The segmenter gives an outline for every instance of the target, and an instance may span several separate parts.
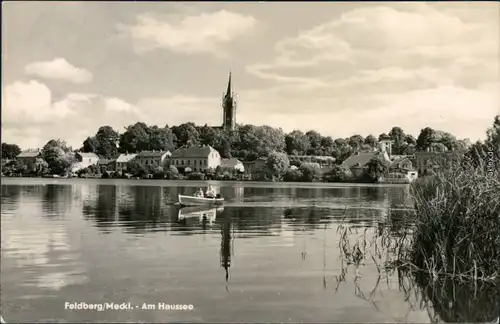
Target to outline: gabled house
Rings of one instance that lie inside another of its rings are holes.
[[[239,160],[235,158],[225,159],[227,158],[222,158],[221,161],[221,165],[219,166],[229,169],[236,170],[243,173],[245,170],[245,168],[242,162]]]
[[[75,154],[75,158],[77,161],[78,162],[83,164],[87,166],[94,165],[96,165],[97,164],[99,160],[99,156],[94,153],[88,153],[80,152],[76,152]]]
[[[415,152],[414,156],[415,166],[420,175],[429,175],[437,173],[441,168],[451,165],[452,161],[457,158],[460,154],[460,152],[452,151],[443,152],[425,151],[418,151],[420,152]]]
[[[22,152],[18,155],[16,157],[16,161],[17,159],[20,163],[20,164],[26,167],[28,171],[37,171],[41,170],[45,165],[46,167],[46,163],[41,156],[41,151],[37,149],[33,150],[29,150]]]
[[[266,168],[266,159],[264,158],[259,158],[253,161],[246,161],[242,162],[242,163],[244,167],[244,171],[246,175],[254,175],[254,174],[265,170]]]
[[[174,151],[170,157],[170,164],[178,168],[185,168],[189,167],[193,172],[199,172],[209,168],[215,169],[221,165],[221,157],[218,151],[208,145],[199,147],[181,148]]]
[[[409,158],[404,156],[402,156],[393,159],[393,160],[389,165],[388,169],[389,173],[389,178],[393,177],[397,178],[400,175],[402,179],[403,177],[407,179],[411,182],[418,178],[418,173],[413,166],[413,164]]]
[[[80,170],[88,167],[92,165],[97,165],[99,160],[99,156],[94,153],[76,152],[74,155],[74,157],[77,162],[73,165],[71,169],[72,173],[74,173]]]
[[[121,154],[114,160],[110,161],[108,168],[108,170],[117,171],[126,171],[128,168],[129,164],[133,162],[138,154],[130,154],[126,153],[128,154]]]
[[[159,166],[164,167],[165,165],[166,160],[170,157],[171,153],[168,151],[145,151],[138,153],[135,157],[135,161],[145,168],[151,167],[155,167]]]
[[[341,168],[351,171],[354,176],[360,176],[366,168],[368,163],[373,159],[378,159],[386,165],[390,165],[391,161],[386,151],[377,151],[375,152],[356,152],[348,158],[341,164]]]
[[[97,166],[99,167],[99,171],[102,173],[103,173],[109,169],[110,165],[113,160],[111,159],[100,158],[98,161]]]

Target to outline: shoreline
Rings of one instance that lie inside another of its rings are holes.
[[[29,182],[30,180],[35,183],[59,183],[75,181],[75,182],[84,181],[97,181],[107,183],[127,182],[131,184],[136,182],[136,185],[158,185],[158,183],[181,183],[192,184],[192,186],[198,186],[197,184],[204,183],[202,184],[210,183],[214,184],[221,183],[232,183],[236,185],[244,186],[255,185],[265,187],[288,187],[292,186],[298,188],[323,188],[356,187],[371,187],[375,188],[386,187],[408,187],[410,184],[393,183],[366,183],[344,182],[287,182],[281,181],[277,182],[252,180],[252,181],[247,180],[243,181],[237,180],[191,180],[181,179],[177,180],[163,179],[138,179],[132,178],[128,179],[116,178],[81,178],[77,177],[65,178],[61,177],[57,178],[33,177],[8,177],[2,176],[2,186],[6,182],[16,183],[25,180],[23,181]]]

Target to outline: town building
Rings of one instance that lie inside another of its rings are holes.
[[[155,167],[159,166],[164,167],[166,163],[166,161],[171,155],[172,154],[168,151],[145,151],[138,153],[135,157],[135,161],[142,166],[146,168],[149,167]]]
[[[235,158],[231,158],[229,159],[221,159],[221,167],[229,169],[236,170],[243,173],[245,169],[245,168],[242,162],[239,160]]]
[[[388,168],[388,172],[387,179],[393,178],[397,178],[406,179],[410,182],[412,182],[418,178],[418,171],[416,171],[409,157],[401,156],[403,157],[394,158],[390,164]]]
[[[84,164],[87,166],[93,165],[97,164],[99,160],[99,156],[94,153],[88,153],[80,152],[76,152],[74,156],[78,163]]]
[[[116,171],[123,171],[121,172],[127,171],[129,164],[133,162],[138,154],[121,154],[116,158],[117,159],[110,162],[109,170]]]
[[[46,162],[41,158],[41,154],[40,150],[36,149],[34,150],[29,150],[22,152],[18,155],[17,154],[16,158],[20,163],[22,165],[27,168],[28,171],[38,171],[42,170],[45,165],[46,167]]]
[[[455,151],[439,152],[432,151],[428,150],[429,151],[423,151],[415,152],[414,157],[415,165],[418,172],[422,175],[431,175],[437,173],[443,166],[447,166],[451,164],[454,158],[458,157],[459,153]]]
[[[362,175],[363,171],[367,168],[367,164],[373,159],[379,159],[383,163],[387,165],[391,162],[387,152],[383,151],[377,151],[375,152],[356,152],[348,158],[341,164],[341,168],[346,170],[350,170],[355,177]]]
[[[70,153],[75,158],[76,162],[71,168],[71,172],[74,173],[78,171],[88,167],[92,165],[97,165],[99,160],[99,156],[94,153],[76,152],[74,154]]]
[[[266,167],[266,159],[264,158],[258,158],[257,160],[253,161],[246,161],[242,162],[242,163],[244,167],[244,171],[245,175],[254,175],[259,172],[264,171]]]
[[[202,171],[208,168],[216,169],[217,167],[221,165],[221,157],[218,151],[208,145],[203,145],[205,146],[199,147],[181,148],[174,151],[170,157],[170,164],[178,168],[187,168],[189,167],[192,171],[197,172]]]
[[[102,173],[109,170],[110,166],[110,165],[113,160],[111,159],[100,158],[98,161],[97,166],[99,167],[99,171]]]

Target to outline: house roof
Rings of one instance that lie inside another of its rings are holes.
[[[137,154],[120,154],[116,160],[117,163],[125,163],[129,162],[134,158],[135,158]]]
[[[197,147],[184,148],[178,149],[173,152],[171,156],[171,158],[207,158],[210,154],[211,153],[218,153],[215,149],[208,145],[207,146]]]
[[[226,158],[222,159],[221,160],[221,166],[224,167],[228,167],[233,168],[239,165],[243,165],[242,162],[235,158],[225,159]]]
[[[76,152],[76,154],[82,157],[87,158],[100,158],[95,153],[81,152]]]
[[[142,151],[135,156],[140,157],[144,157],[148,158],[161,157],[166,154],[168,155],[171,153],[168,151]]]
[[[341,167],[350,169],[353,167],[364,167],[371,159],[376,158],[382,158],[383,161],[385,161],[385,157],[384,159],[383,156],[382,152],[378,151],[376,152],[357,152],[352,155],[344,161],[341,165]]]
[[[17,158],[31,158],[38,157],[40,155],[40,151],[24,151],[26,152],[21,152],[18,156],[17,154]]]

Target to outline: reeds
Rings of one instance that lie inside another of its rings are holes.
[[[495,173],[487,172],[485,165],[476,167],[464,160],[457,160],[441,166],[441,171],[434,176],[416,181],[411,187],[411,194],[414,200],[415,216],[409,257],[413,265],[425,271],[436,279],[441,276],[478,280],[498,280],[500,265],[500,180]]]
[[[411,308],[417,307],[428,310],[431,321],[442,320],[452,322],[491,322],[498,319],[499,312],[500,260],[500,170],[496,169],[493,173],[483,165],[473,165],[464,160],[456,160],[441,168],[441,172],[431,177],[420,179],[411,185],[410,192],[414,207],[413,212],[390,210],[386,220],[378,222],[378,228],[364,229],[343,222],[337,227],[340,238],[338,244],[342,267],[341,273],[336,277],[337,287],[346,280],[349,267],[355,267],[354,285],[359,280],[358,271],[366,263],[373,263],[377,267],[379,278],[372,292],[358,297],[370,300],[382,279],[389,285],[389,277],[397,273],[400,289],[404,291]],[[410,300],[417,301],[418,305],[413,304]]]

